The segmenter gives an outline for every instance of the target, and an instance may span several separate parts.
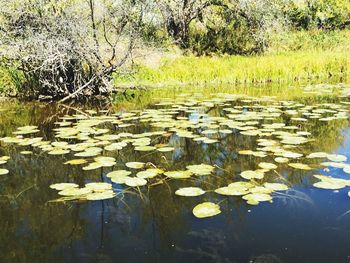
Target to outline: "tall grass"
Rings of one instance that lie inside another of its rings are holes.
[[[332,77],[336,77],[343,81],[349,75],[350,67],[350,53],[345,51],[322,50],[324,51],[291,51],[279,53],[248,57],[240,56],[223,56],[205,57],[183,56],[173,59],[166,59],[158,68],[148,67],[145,65],[139,65],[134,76],[125,77],[116,75],[115,82],[116,86],[131,85],[160,86],[185,84],[188,85],[225,83],[229,84],[252,83],[267,83],[271,82],[284,83],[295,81],[320,79],[325,80]]]

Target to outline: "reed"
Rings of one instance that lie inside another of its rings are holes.
[[[350,70],[350,53],[346,51],[322,50],[324,51],[313,50],[311,51],[291,51],[280,53],[272,53],[259,56],[223,56],[205,57],[183,56],[172,59],[165,59],[160,66],[156,68],[145,65],[139,65],[134,75],[126,77],[116,74],[114,80],[116,86],[150,86],[189,85],[226,84],[239,84],[276,83],[289,83],[297,81],[320,80],[325,81],[331,78],[336,78],[340,81],[346,80]]]

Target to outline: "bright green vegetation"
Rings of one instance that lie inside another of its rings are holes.
[[[205,56],[197,57],[189,55],[172,58],[163,59],[158,66],[150,65],[140,62],[134,75],[126,76],[120,76],[116,75],[114,81],[116,86],[152,86],[199,85],[217,84],[224,83],[228,84],[257,83],[267,83],[271,82],[284,83],[291,83],[297,81],[317,80],[322,81],[328,81],[332,79],[339,81],[345,81],[349,74],[350,68],[350,47],[348,44],[350,40],[350,31],[346,30],[336,31],[326,33],[322,31],[296,31],[298,32],[275,35],[268,52],[262,55],[244,56],[233,55],[211,56]]]
[[[187,56],[165,60],[160,67],[155,69],[140,65],[135,75],[125,78],[116,76],[115,81],[116,86],[130,85],[153,86],[159,86],[189,84],[218,84],[223,83],[232,84],[253,83],[286,82],[313,80],[317,79],[324,80],[333,77],[344,80],[350,71],[350,57],[349,52],[344,51],[338,52],[330,50],[324,51],[300,51],[249,57],[239,56],[199,57]]]

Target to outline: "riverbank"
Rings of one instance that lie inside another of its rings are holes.
[[[257,83],[288,83],[296,81],[315,80],[326,80],[332,78],[340,79],[338,81],[345,81],[350,72],[350,54],[346,51],[321,50],[323,51],[290,51],[277,54],[271,54],[247,57],[241,56],[224,56],[206,57],[184,56],[164,59],[159,67],[155,68],[140,64],[137,66],[134,74],[129,76],[115,75],[114,84],[117,86],[151,86],[158,87],[180,85],[232,84]]]

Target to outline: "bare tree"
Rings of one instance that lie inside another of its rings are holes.
[[[1,61],[8,66],[15,67],[23,72],[25,80],[24,86],[26,95],[38,98],[54,99],[63,101],[89,95],[108,94],[112,91],[111,78],[112,74],[127,62],[132,53],[146,6],[143,1],[123,0],[116,1],[110,0],[24,0],[12,1],[0,0],[0,19],[1,23],[0,32],[0,51]]]

